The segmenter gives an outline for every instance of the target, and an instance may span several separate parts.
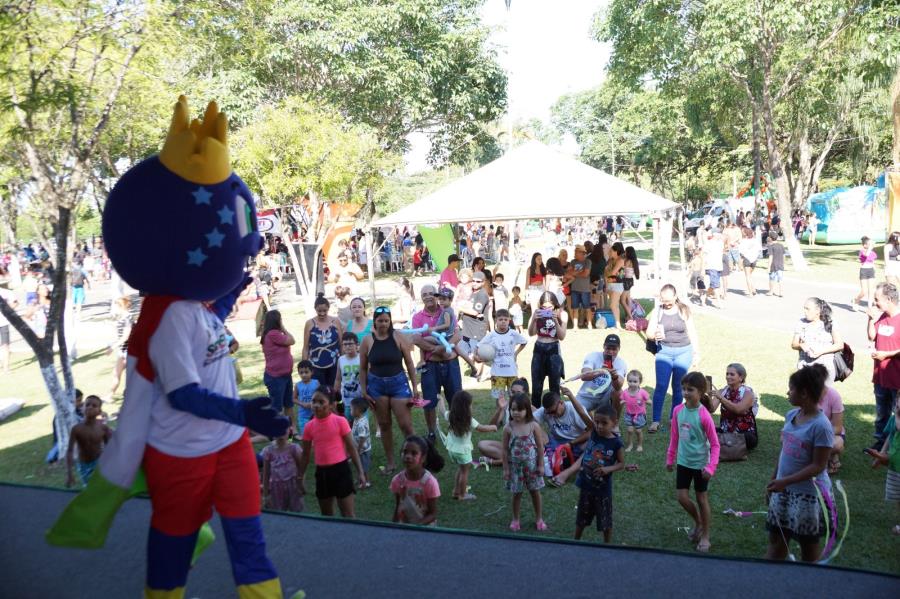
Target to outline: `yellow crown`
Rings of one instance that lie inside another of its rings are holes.
[[[168,169],[186,180],[204,185],[210,185],[219,183],[230,177],[232,170],[227,143],[227,116],[220,112],[215,101],[209,102],[202,123],[197,119],[191,120],[186,96],[181,95],[175,105],[172,119],[165,143],[159,155],[160,162]]]

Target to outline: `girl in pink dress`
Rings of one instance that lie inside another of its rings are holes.
[[[289,429],[285,435],[276,438],[271,445],[264,448],[262,452],[263,464],[263,497],[264,507],[274,510],[299,512],[305,509],[303,498],[299,483],[298,469],[302,452],[301,448],[296,444],[289,441],[293,431]]]

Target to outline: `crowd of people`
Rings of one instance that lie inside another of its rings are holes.
[[[321,514],[355,517],[354,493],[373,487],[372,445],[379,438],[385,452],[381,471],[395,500],[394,521],[424,525],[438,523],[441,489],[435,474],[449,462],[457,468],[451,498],[465,502],[478,500],[468,483],[471,469],[499,467],[512,504],[511,531],[522,530],[521,498],[527,491],[534,511],[534,530],[547,530],[541,494],[544,485],[563,486],[573,479],[579,490],[574,537],[594,524],[606,542],[613,538],[613,474],[637,468],[625,455],[644,451],[645,435],[669,434],[665,467],[675,473],[676,499],[693,524],[688,536],[698,551],[709,551],[712,543],[709,495],[719,463],[739,438],[745,457],[759,445],[758,396],[749,385],[747,368],[736,362],[727,365],[722,389],[698,369],[701,347],[690,306],[672,285],[662,285],[646,326],[647,349],[654,353],[653,394],[644,389],[645,374],[628,367],[618,328],[622,319],[633,320],[636,304],[628,294],[641,270],[634,248],[610,240],[605,230],[595,239],[574,245],[572,260],[564,250],[544,262],[542,253],[533,254],[524,275],[524,294],[518,284],[508,289],[499,268],[489,269],[479,247],[467,266],[465,253],[449,255],[447,268],[416,294],[409,278],[399,279],[395,306],[372,305],[339,286],[334,304],[321,294],[314,301],[314,313],[295,337],[277,309],[267,311],[260,336],[265,385],[273,407],[291,420],[289,432],[269,443],[259,454],[265,506],[275,510],[303,511],[309,460],[315,463],[315,494]],[[782,449],[772,480],[760,482],[768,494],[768,558],[785,559],[791,538],[799,543],[804,561],[818,558],[824,523],[816,493],[830,493],[830,477],[840,469],[846,434],[835,359],[845,348],[826,301],[809,297],[790,344],[799,356],[788,386],[789,411],[781,434]],[[900,297],[895,282],[874,285],[867,311],[874,358],[875,436],[870,452],[876,462],[888,465],[886,499],[900,501],[897,392],[900,388]],[[753,295],[751,275],[762,249],[753,231],[729,222],[722,231],[713,228],[701,232],[691,260],[691,300],[705,286],[711,302],[723,301],[720,266],[743,264],[749,295]],[[72,485],[74,465],[85,482],[110,435],[99,396],[86,399],[66,456]],[[579,371],[567,378],[562,348],[570,328],[589,328],[596,309],[613,309],[614,321],[598,350],[585,355]],[[473,395],[465,389],[461,358],[469,376],[489,380],[494,412],[487,424],[473,418]],[[117,303],[115,393],[127,344],[131,308],[126,298]],[[784,252],[773,229],[769,238],[770,285],[780,284]],[[486,250],[504,252],[503,229],[482,228],[464,242],[469,249],[480,245],[482,236],[493,235]],[[279,251],[275,248],[257,262],[254,272],[269,271],[274,286]],[[523,377],[516,357],[531,343],[530,377]],[[501,440],[474,440],[475,434],[502,431]],[[413,413],[424,411],[424,429],[415,431]],[[84,269],[82,284],[89,285],[91,270]],[[394,420],[403,437],[394,442]],[[355,245],[342,255],[350,263]],[[374,434],[370,431],[370,411],[374,411]],[[580,386],[575,392],[565,384],[577,381]],[[228,339],[233,354],[238,342]],[[693,268],[699,253],[702,267]]]

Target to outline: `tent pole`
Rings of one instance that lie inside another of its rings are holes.
[[[371,227],[367,229],[365,236],[368,260],[367,270],[370,288],[371,300],[371,305],[374,306],[376,302],[375,272],[375,259],[373,239],[373,230]]]
[[[682,279],[691,276],[686,272],[685,253],[684,224],[684,219],[683,208],[678,208],[675,212],[675,218],[677,219],[679,240],[679,257]]]

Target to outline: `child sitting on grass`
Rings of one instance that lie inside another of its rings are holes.
[[[577,464],[581,467],[575,484],[580,490],[576,519],[575,539],[581,539],[583,532],[596,518],[598,531],[602,532],[605,543],[611,542],[612,522],[612,473],[625,468],[622,440],[613,432],[618,419],[617,411],[609,403],[599,407],[593,414],[593,431]]]
[[[479,424],[472,416],[471,410],[472,398],[471,394],[465,391],[458,391],[451,399],[449,411],[442,396],[439,403],[439,410],[450,424],[450,431],[446,436],[439,427],[438,432],[447,450],[451,461],[458,465],[453,494],[454,499],[465,501],[475,500],[476,496],[468,491],[468,479],[469,469],[473,464],[477,466],[479,462],[473,462],[472,453],[472,433],[474,429],[480,432],[497,432],[497,426],[492,424],[486,425]]]
[[[73,465],[73,450],[77,444],[78,450],[77,467],[83,486],[86,486],[96,467],[105,445],[110,440],[112,433],[111,429],[101,421],[102,407],[102,401],[97,395],[90,395],[84,401],[84,421],[75,425],[72,429],[66,454],[67,476],[66,487],[74,486]]]

